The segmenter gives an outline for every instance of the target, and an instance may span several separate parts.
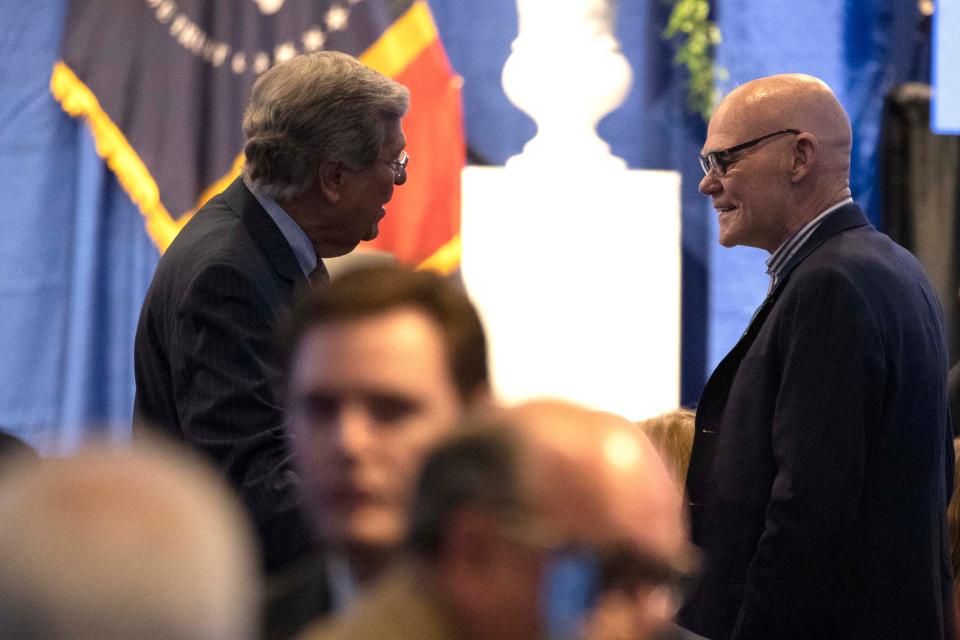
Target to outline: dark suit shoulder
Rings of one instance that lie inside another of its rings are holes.
[[[137,389],[135,416],[207,453],[237,489],[253,515],[262,540],[266,568],[275,570],[310,548],[310,536],[296,508],[297,496],[288,467],[282,408],[283,369],[276,336],[292,300],[297,272],[296,258],[279,229],[239,179],[223,193],[213,198],[188,222],[160,260],[141,312],[135,343],[134,364]]]
[[[326,558],[321,552],[307,559],[298,562],[292,567],[269,578],[267,582],[263,619],[263,640],[283,640],[294,637],[310,624],[318,622],[321,618],[330,612],[331,605],[326,573]]]
[[[212,200],[202,209],[196,213],[194,217],[180,232],[161,259],[161,263],[175,263],[185,259],[192,264],[202,264],[206,261],[221,261],[225,263],[242,265],[249,262],[255,256],[262,253],[237,212],[233,210],[218,196]]]

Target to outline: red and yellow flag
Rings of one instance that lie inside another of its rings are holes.
[[[69,114],[87,119],[99,151],[143,215],[147,231],[162,253],[199,205],[224,188],[240,171],[242,159],[242,114],[254,80],[261,72],[296,54],[324,49],[344,51],[409,87],[412,107],[404,123],[411,163],[410,179],[396,192],[378,238],[368,245],[392,253],[401,261],[449,272],[459,262],[460,174],[465,155],[459,78],[453,74],[425,0],[71,0],[58,64],[51,77],[51,90]]]

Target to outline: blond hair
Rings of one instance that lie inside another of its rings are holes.
[[[663,460],[679,485],[683,487],[685,483],[693,445],[695,413],[688,409],[681,408],[667,412],[657,416],[649,418],[638,423],[660,454]]]

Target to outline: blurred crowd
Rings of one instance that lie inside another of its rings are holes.
[[[954,574],[960,569],[956,475],[944,330],[937,300],[915,258],[870,226],[848,190],[851,125],[831,90],[817,78],[792,74],[758,79],[733,90],[713,113],[702,152],[700,190],[714,202],[722,243],[767,249],[770,290],[739,342],[708,379],[696,411],[680,409],[639,422],[549,397],[505,406],[491,382],[483,323],[458,278],[383,262],[359,263],[332,278],[324,262],[376,237],[394,189],[406,183],[409,162],[402,125],[409,103],[408,89],[341,53],[323,52],[293,58],[259,76],[245,114],[246,160],[242,176],[199,209],[161,259],[142,310],[135,346],[136,403],[133,445],[123,450],[91,442],[67,458],[42,458],[13,436],[0,436],[0,637],[11,639],[266,639],[531,640],[867,638],[956,638]]]

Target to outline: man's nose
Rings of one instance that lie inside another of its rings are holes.
[[[672,621],[681,603],[674,593],[666,586],[660,586],[649,590],[642,590],[637,595],[637,610],[639,614],[639,626],[645,631],[638,633],[638,637],[653,637],[664,630]]]
[[[337,446],[340,450],[348,455],[355,455],[366,449],[373,440],[373,424],[369,413],[362,403],[351,401],[342,403],[338,410],[336,430]]]
[[[708,196],[716,193],[721,190],[722,186],[719,179],[714,176],[713,172],[708,172],[701,180],[699,184],[699,189],[701,193]]]

